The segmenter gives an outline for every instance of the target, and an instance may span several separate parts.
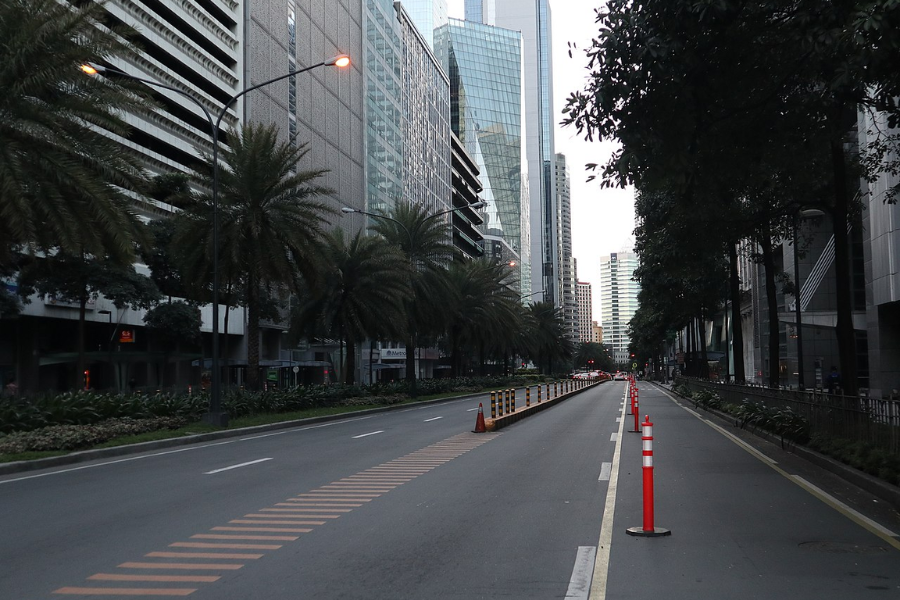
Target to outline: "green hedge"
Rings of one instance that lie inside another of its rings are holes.
[[[88,425],[54,425],[27,432],[16,432],[0,437],[0,454],[17,454],[27,452],[66,450],[77,450],[94,446],[116,438],[166,429],[177,429],[186,425],[187,421],[182,417],[153,417],[140,419],[123,418],[111,419]]]
[[[139,420],[161,417],[181,418],[188,422],[197,421],[207,409],[210,397],[203,393],[188,394],[184,393],[125,394],[89,392],[80,390],[25,398],[3,398],[0,402],[0,434],[35,430],[58,425],[90,425],[113,419],[129,418]],[[341,385],[309,386],[268,391],[250,391],[233,388],[225,389],[222,399],[223,409],[233,418],[257,414],[290,412],[346,404],[393,404],[409,398],[409,388],[404,380],[367,386]],[[457,392],[464,393],[533,383],[526,377],[475,377],[447,379],[425,379],[416,381],[416,392],[419,397]]]

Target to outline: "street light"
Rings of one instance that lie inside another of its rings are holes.
[[[148,79],[135,76],[115,68],[90,63],[81,65],[81,70],[88,75],[104,74],[108,73],[172,91],[190,100],[202,110],[209,124],[213,151],[212,155],[213,169],[212,195],[213,207],[213,265],[212,332],[212,372],[209,410],[203,417],[203,421],[221,427],[227,426],[228,418],[221,408],[221,379],[219,369],[219,271],[218,266],[219,256],[219,219],[218,200],[219,166],[218,162],[219,140],[218,132],[222,121],[230,107],[239,99],[251,91],[322,66],[336,66],[342,68],[350,65],[350,57],[344,53],[329,59],[285,74],[245,89],[232,96],[224,103],[215,120],[209,111],[197,97],[176,87]]]
[[[805,391],[805,380],[803,362],[802,329],[801,302],[801,290],[799,268],[798,235],[800,218],[817,217],[824,215],[823,211],[816,209],[800,209],[795,212],[793,216],[793,244],[794,248],[793,259],[795,286],[795,317],[797,333],[798,390]]]

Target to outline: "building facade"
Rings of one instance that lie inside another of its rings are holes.
[[[557,216],[556,222],[557,226],[555,237],[557,244],[557,255],[559,259],[559,267],[557,279],[557,288],[559,292],[559,304],[568,338],[573,342],[578,341],[576,316],[578,309],[575,293],[577,279],[572,251],[573,246],[571,216],[570,180],[565,155],[556,153],[554,166]]]
[[[627,364],[630,358],[628,347],[630,343],[630,337],[628,333],[628,326],[638,307],[639,283],[633,279],[633,274],[639,263],[637,255],[632,252],[617,252],[601,258],[600,273],[600,289],[601,325],[603,329],[604,344],[611,349],[614,361],[618,364]]]
[[[449,24],[435,31],[435,52],[450,80],[451,128],[476,163],[483,188],[481,199],[486,202],[484,232],[486,254],[511,265],[520,293],[531,288],[529,261],[528,200],[527,178],[523,175],[524,155],[521,36],[518,32],[450,18]]]
[[[555,117],[553,102],[551,9],[548,0],[535,0],[528,2],[517,0],[466,0],[466,18],[522,33],[522,40],[524,103],[526,130],[526,154],[530,199],[530,235],[531,293],[542,293],[543,300],[552,302],[564,311],[564,301],[560,287],[561,271],[558,237],[558,217],[554,139]]]
[[[592,342],[593,338],[592,321],[593,321],[592,300],[592,285],[588,282],[577,281],[576,286],[577,318],[577,338],[579,342]]]

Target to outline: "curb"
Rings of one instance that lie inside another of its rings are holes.
[[[523,407],[519,410],[495,418],[485,419],[487,431],[492,432],[501,429],[518,421],[555,405],[573,396],[583,392],[603,383],[604,382],[594,382],[584,387],[558,396],[549,400],[543,400],[539,403],[533,403],[527,407]]]
[[[797,444],[793,444],[784,450],[801,458],[840,477],[846,481],[858,487],[892,505],[896,510],[900,511],[900,488],[860,470],[813,450]],[[735,422],[733,416],[714,409],[705,409],[699,409],[715,417],[723,423],[733,427]],[[781,446],[781,438],[765,431],[744,429],[748,433]],[[681,399],[688,400],[675,392],[673,388],[667,388],[668,392]]]
[[[130,455],[155,450],[182,446],[257,433],[262,433],[326,422],[343,420],[351,417],[375,414],[410,408],[410,406],[424,406],[462,400],[484,396],[485,392],[474,393],[407,404],[378,407],[334,415],[298,419],[263,425],[196,434],[162,440],[131,444],[108,448],[77,451],[61,456],[6,463],[0,463],[0,476],[80,463],[99,459]]]

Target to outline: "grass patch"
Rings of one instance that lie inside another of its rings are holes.
[[[27,452],[12,454],[0,454],[0,463],[6,463],[13,462],[34,460],[59,456],[69,454],[69,451],[41,451],[39,452]]]

